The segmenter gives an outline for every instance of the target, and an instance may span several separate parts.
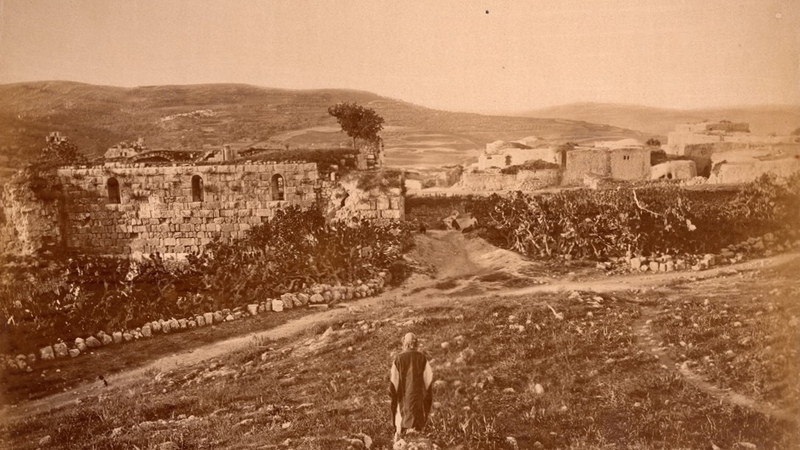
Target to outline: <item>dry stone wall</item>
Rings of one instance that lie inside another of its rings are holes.
[[[277,209],[293,204],[310,207],[315,201],[314,186],[318,175],[315,163],[145,167],[118,166],[94,168],[66,168],[57,170],[63,189],[63,200],[60,205],[65,246],[87,253],[122,255],[159,252],[168,255],[178,255],[196,251],[216,238],[231,239],[244,237],[247,230],[271,217]]]
[[[476,192],[481,191],[511,191],[515,190],[532,191],[545,188],[551,186],[558,185],[560,180],[560,170],[556,169],[544,169],[540,170],[521,170],[516,174],[509,174],[485,172],[464,172],[458,186],[464,189]]]

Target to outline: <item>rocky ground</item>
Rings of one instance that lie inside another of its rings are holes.
[[[6,409],[7,419],[0,432],[3,448],[189,449],[250,448],[332,449],[392,448],[387,377],[389,363],[402,335],[411,330],[419,336],[436,374],[434,408],[426,434],[414,439],[418,448],[561,448],[584,449],[629,448],[787,449],[800,446],[798,426],[800,284],[797,280],[800,256],[785,255],[702,272],[609,276],[592,266],[575,263],[557,272],[455,233],[440,233],[424,240],[411,257],[435,277],[415,275],[403,289],[298,318],[277,327],[195,349],[192,353],[166,357],[110,378],[109,387],[96,380],[68,392]]]

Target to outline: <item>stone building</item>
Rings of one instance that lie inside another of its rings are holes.
[[[541,145],[533,146],[519,142],[496,141],[491,143],[486,144],[486,149],[478,156],[478,170],[485,171],[492,168],[502,168],[514,165],[519,165],[532,160],[540,160],[552,163],[558,163],[555,149],[549,145]]]
[[[579,147],[565,153],[565,162],[563,166],[562,184],[568,185],[581,184],[587,174],[592,174],[604,178],[627,181],[638,180],[645,180],[650,178],[650,149],[643,147],[611,148]]]

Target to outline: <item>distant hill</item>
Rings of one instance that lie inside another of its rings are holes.
[[[765,135],[770,133],[789,134],[800,126],[800,106],[756,106],[710,109],[688,110],[680,110],[621,104],[597,103],[577,103],[521,112],[516,115],[525,117],[558,118],[606,124],[640,131],[648,135],[663,137],[679,123],[698,122],[705,120],[729,120],[735,122],[748,122],[752,133]]]
[[[335,120],[327,114],[327,107],[339,101],[354,101],[373,108],[386,119],[387,157],[394,147],[417,151],[409,161],[423,157],[427,147],[445,152],[473,151],[496,139],[517,139],[531,135],[558,140],[610,139],[631,137],[642,138],[640,133],[615,127],[578,121],[470,114],[434,110],[367,92],[348,90],[284,90],[237,84],[223,84],[122,88],[60,81],[0,84],[0,167],[8,172],[21,166],[43,147],[46,133],[59,130],[89,156],[100,156],[111,146],[121,141],[143,137],[148,148],[197,149],[231,143],[242,146],[267,142],[281,136],[295,136],[293,141],[282,138],[278,142],[309,146],[319,139],[318,146],[349,142],[346,136],[339,132]]]

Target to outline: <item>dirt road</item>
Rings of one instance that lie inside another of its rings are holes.
[[[489,291],[479,289],[484,283],[474,277],[482,274],[503,272],[518,277],[524,277],[525,269],[537,265],[516,254],[492,246],[480,239],[470,239],[458,232],[432,232],[425,236],[418,236],[417,247],[411,255],[420,262],[434,266],[437,272],[436,278],[414,276],[402,288],[385,292],[375,297],[338,305],[334,308],[302,317],[275,328],[218,342],[186,352],[162,358],[143,366],[106,377],[113,391],[120,392],[136,384],[148,381],[157,373],[192,365],[221,356],[253,344],[255,339],[279,339],[289,337],[307,330],[315,325],[351,315],[348,307],[373,308],[388,300],[411,306],[433,306],[450,302],[457,298],[464,301],[475,300],[486,295],[509,297],[546,292],[555,292],[576,290],[606,292],[634,289],[648,289],[675,283],[688,282],[723,276],[732,276],[738,273],[781,265],[799,259],[800,253],[786,254],[700,272],[682,272],[614,277],[599,276],[581,280],[559,279],[549,281],[545,284],[539,279],[533,281],[541,284],[512,288],[500,288]],[[6,420],[19,419],[64,406],[86,397],[98,394],[99,383],[83,384],[67,392],[57,394],[4,409],[0,414]],[[459,278],[455,288],[443,291],[435,286],[444,278]]]

